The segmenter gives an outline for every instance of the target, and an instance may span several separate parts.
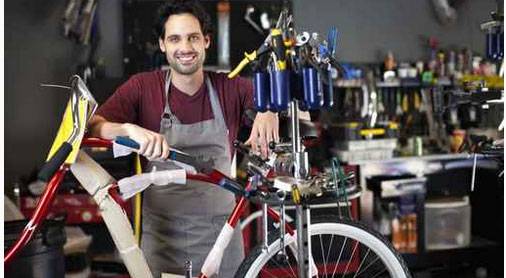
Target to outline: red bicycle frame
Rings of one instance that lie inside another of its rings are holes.
[[[59,186],[71,165],[63,164],[52,177],[48,183],[44,192],[38,202],[34,213],[22,232],[19,238],[7,252],[4,258],[4,265],[12,261],[22,248],[26,246],[46,218]],[[226,176],[215,169],[211,174],[187,174],[187,179],[207,182],[216,185]],[[234,208],[227,221],[230,226],[235,227],[239,221],[240,217],[244,212],[247,206],[247,198],[242,196]],[[96,138],[84,138],[81,143],[81,147],[95,147],[112,148],[113,141]],[[117,186],[113,185],[108,191],[111,196],[117,203],[121,198],[117,190]],[[272,208],[268,208],[268,215],[276,222],[280,222],[280,216]],[[286,222],[286,231],[292,235],[294,234],[294,229]],[[199,277],[206,278],[202,273]],[[246,188],[248,189],[250,185],[248,184]]]

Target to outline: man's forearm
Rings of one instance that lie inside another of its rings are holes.
[[[128,124],[116,123],[107,121],[106,119],[100,116],[94,116],[90,121],[88,126],[89,132],[91,136],[105,139],[112,140],[118,136],[128,136]]]

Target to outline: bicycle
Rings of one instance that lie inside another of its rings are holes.
[[[175,150],[171,150],[169,159],[178,162],[184,169],[146,173],[116,181],[81,148],[90,147],[101,147],[112,148],[116,151],[131,151],[137,144],[128,138],[118,138],[114,141],[83,137],[86,125],[96,109],[97,103],[79,76],[72,76],[70,84],[71,96],[48,160],[40,172],[38,178],[48,183],[33,215],[15,244],[6,252],[4,264],[9,263],[31,238],[47,215],[48,209],[65,174],[70,170],[81,184],[95,200],[101,211],[103,219],[131,277],[152,277],[148,264],[136,242],[130,222],[117,201],[155,184],[184,183],[185,179],[193,179],[219,186],[241,197],[228,219],[203,265],[199,277],[211,277],[217,274],[222,257],[233,230],[244,211],[248,200],[262,204],[263,219],[271,218],[280,223],[278,231],[273,231],[267,236],[267,221],[264,221],[264,242],[247,256],[236,273],[236,277],[280,277],[285,276],[313,277],[339,273],[343,277],[411,277],[406,265],[391,245],[377,233],[352,220],[323,217],[310,221],[310,206],[320,198],[338,199],[348,194],[345,187],[346,179],[341,173],[323,174],[304,180],[296,180],[282,175],[272,178],[276,171],[275,159],[269,163],[254,155],[249,156],[249,170],[253,173],[245,187],[214,169],[207,163]],[[297,207],[297,230],[285,221],[285,213],[283,207],[290,203]],[[320,242],[322,250],[318,253],[310,241],[314,237],[313,242]],[[278,153],[286,153],[286,146],[278,145]],[[277,205],[281,208],[279,214],[268,205]],[[296,110],[292,104],[292,115],[296,118]],[[292,120],[292,126],[297,128],[299,122]],[[331,252],[334,247],[339,248],[338,252]],[[298,145],[299,150],[303,150],[303,146]]]

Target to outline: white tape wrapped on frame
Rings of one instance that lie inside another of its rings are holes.
[[[224,251],[230,242],[233,235],[234,229],[227,221],[223,227],[216,241],[203,264],[201,272],[207,277],[213,277],[213,275],[217,274],[223,257]]]
[[[174,170],[154,171],[147,173],[136,175],[129,177],[124,178],[118,181],[118,185],[122,198],[126,200],[132,197],[136,194],[145,190],[148,186],[152,185],[165,185],[173,183],[178,184],[186,184],[186,171],[183,169],[176,169]]]
[[[103,218],[116,246],[131,277],[136,278],[151,278],[153,277],[142,252],[137,244],[128,218],[122,208],[108,195],[108,189],[114,180],[102,167],[81,150],[78,155],[76,162],[71,167],[71,171],[84,188],[91,194],[98,205]]]

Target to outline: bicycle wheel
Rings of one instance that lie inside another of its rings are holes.
[[[319,274],[313,273],[313,277],[366,277],[370,278],[385,277],[406,278],[411,277],[409,271],[401,257],[393,248],[391,244],[376,232],[359,223],[348,220],[338,220],[334,217],[326,216],[322,217],[312,217],[311,222],[311,246],[313,259]],[[261,246],[255,247],[241,265],[234,277],[297,277],[296,244],[296,237],[286,235],[284,248],[287,256],[285,260],[280,260],[276,254],[281,250],[278,230],[270,232],[267,251],[263,251]]]

